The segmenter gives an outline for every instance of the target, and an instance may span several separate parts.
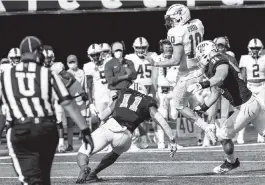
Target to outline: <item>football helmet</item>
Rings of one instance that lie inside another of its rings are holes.
[[[147,92],[147,90],[144,85],[139,84],[137,83],[133,83],[129,88],[139,92],[145,95],[149,94]]]
[[[164,17],[165,19],[165,25],[167,29],[169,29],[175,27],[179,25],[183,25],[191,19],[190,10],[185,5],[179,4],[175,4],[171,6],[170,6],[167,11]]]
[[[21,53],[19,48],[13,48],[9,51],[8,56],[8,58],[12,66],[14,66],[20,62],[21,57]]]
[[[149,45],[148,41],[143,37],[138,37],[134,40],[133,45],[134,51],[138,57],[143,58],[144,58],[148,51]]]
[[[87,51],[87,52],[89,59],[97,64],[98,64],[102,61],[100,61],[101,56],[100,58],[101,52],[101,48],[99,44],[95,43],[91,45],[90,45]]]
[[[229,42],[228,37],[224,36],[225,37],[219,37],[215,38],[213,42],[217,45],[218,51],[218,52],[222,52],[223,53],[227,51],[229,48],[230,50],[230,46]]]
[[[173,52],[173,48],[171,42],[167,39],[163,39],[165,40],[160,40],[159,44],[160,50],[160,51],[163,55],[164,57],[169,59],[170,58],[172,57]]]
[[[102,43],[100,44],[101,48],[101,60],[103,60],[103,61],[111,56],[111,48],[109,44],[105,43]]]
[[[260,39],[256,38],[254,38],[250,40],[248,44],[248,47],[249,55],[252,55],[253,58],[257,58],[261,55],[263,47],[263,44]]]
[[[206,66],[209,62],[209,60],[212,56],[218,52],[216,45],[213,41],[207,40],[206,41],[202,41],[196,48],[196,57],[198,60],[200,65],[201,64],[203,65],[201,66]]]
[[[55,57],[54,52],[52,47],[47,45],[44,45],[43,50],[43,54],[45,58],[44,62],[44,66],[49,68],[50,67],[52,66],[55,60]]]

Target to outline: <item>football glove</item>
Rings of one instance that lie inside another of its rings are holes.
[[[187,89],[188,92],[193,94],[198,91],[202,90],[202,87],[200,83],[194,83],[196,84],[189,85]]]
[[[89,107],[91,114],[97,115],[98,113],[98,112],[94,104],[90,104]]]
[[[94,148],[94,144],[93,140],[91,136],[91,133],[89,128],[87,128],[82,130],[81,129],[82,135],[82,139],[85,144],[85,148],[87,151],[87,145],[89,144],[91,149],[90,150],[90,154],[91,154]]]

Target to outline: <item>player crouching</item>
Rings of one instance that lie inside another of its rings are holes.
[[[116,98],[108,108],[107,108],[100,114],[98,116],[102,121],[107,120],[105,124],[104,124],[93,132],[92,137],[94,142],[94,150],[89,154],[91,150],[85,148],[85,143],[81,146],[78,152],[77,159],[80,170],[79,176],[76,183],[80,184],[86,181],[96,181],[100,180],[97,175],[101,171],[114,163],[118,159],[121,154],[125,152],[130,148],[132,141],[132,135],[134,131],[142,122],[151,118],[162,127],[165,132],[168,136],[170,140],[171,151],[170,156],[173,157],[177,149],[173,133],[168,124],[161,114],[157,110],[157,103],[152,97],[145,95],[148,93],[142,90],[146,89],[138,85],[138,91],[131,89],[125,89],[120,91]],[[105,156],[103,158],[98,166],[91,172],[91,168],[88,166],[89,162],[89,158],[103,149],[111,143],[113,150]],[[113,116],[108,119],[111,114]]]

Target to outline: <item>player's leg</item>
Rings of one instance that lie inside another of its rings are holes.
[[[111,136],[108,136],[109,133],[105,127],[105,125],[103,125],[95,130],[91,135],[94,142],[94,149],[90,155],[90,149],[89,145],[86,149],[86,145],[84,142],[81,146],[78,152],[77,157],[77,162],[80,168],[80,172],[77,180],[76,183],[84,183],[91,170],[89,166],[88,167],[89,162],[89,158],[93,155],[97,153],[106,147],[110,142],[110,141],[108,138]]]
[[[64,116],[63,112],[63,108],[57,103],[55,103],[55,112],[57,123],[57,127],[59,134],[59,139],[58,150],[60,153],[65,152],[64,140],[64,136],[63,121],[63,116]]]
[[[34,184],[42,184],[41,174],[41,170],[39,166],[39,154],[36,149],[37,145],[34,145],[34,141],[36,141],[37,140],[30,135],[32,134],[27,133],[23,136],[19,136],[17,132],[16,134],[15,128],[9,128],[7,132],[6,139],[7,137],[7,145],[9,150],[9,154],[11,157],[13,161],[13,166],[17,174],[19,181],[23,184],[33,185]],[[20,132],[24,131],[21,128]],[[25,128],[24,130],[26,132],[28,132]]]
[[[195,114],[193,110],[187,107],[189,99],[191,98],[192,94],[188,92],[187,91],[187,87],[192,84],[199,82],[201,80],[200,78],[191,76],[192,77],[187,77],[179,79],[176,86],[175,86],[172,95],[173,93],[173,98],[176,103],[176,107],[178,111],[190,121],[198,126],[202,129],[206,131],[211,140],[215,142],[216,140],[215,130],[215,126],[213,125],[209,125],[200,117],[196,114]]]
[[[75,150],[73,148],[73,140],[74,132],[73,134],[74,121],[69,117],[67,117],[67,134],[68,146],[66,150],[65,151],[71,151]]]
[[[227,160],[221,165],[214,168],[214,172],[217,173],[224,173],[236,168],[240,165],[238,159],[235,159],[234,154],[234,146],[232,140],[233,136],[234,138],[237,132],[238,132],[248,125],[248,123],[255,119],[257,116],[260,110],[260,105],[259,107],[258,101],[256,101],[254,97],[251,97],[251,99],[241,106],[240,110],[237,110],[223,123],[221,128],[217,135],[220,140],[223,147],[224,151],[227,156]]]
[[[112,151],[103,157],[103,158],[99,164],[89,175],[87,180],[91,181],[94,180],[99,180],[99,178],[97,176],[98,173],[104,169],[105,169],[114,163],[118,158],[121,154],[125,152],[130,148],[132,140],[132,135],[125,127],[121,127],[114,119],[110,119],[108,124],[109,124],[109,126],[107,125],[105,126],[109,128],[107,132],[111,132],[108,135],[113,137],[110,138],[113,151]],[[112,125],[117,125],[113,127]],[[116,129],[115,130],[113,129],[112,128],[112,127]]]

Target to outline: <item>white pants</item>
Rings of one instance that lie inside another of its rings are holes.
[[[97,153],[103,149],[108,145],[111,144],[112,147],[114,152],[119,155],[125,152],[130,148],[132,140],[132,135],[130,131],[125,127],[120,125],[115,119],[111,118],[106,122],[106,123],[94,131],[91,135],[94,142],[94,148],[93,153],[89,155],[90,151],[90,147],[88,147],[86,151],[85,146],[84,142],[78,152],[82,153],[88,156],[89,157]]]
[[[159,105],[158,111],[161,113],[164,118],[168,118],[168,113],[170,109],[170,116],[173,120],[177,119],[177,112],[175,102],[172,98],[169,98],[170,94],[174,91],[173,90],[171,87],[169,87],[170,89],[168,93],[169,94],[166,94],[162,93],[162,88],[160,87],[158,87],[158,91]]]
[[[179,78],[176,85],[173,90],[173,97],[177,109],[181,109],[185,108],[188,104],[189,101],[192,96],[192,93],[187,92],[187,90],[188,86],[199,82],[202,80],[203,76],[199,69],[191,72],[185,76],[181,76],[177,77]]]
[[[226,120],[220,125],[220,129],[217,133],[218,138],[223,139],[230,139],[234,138],[239,131],[245,127],[251,122],[253,122],[252,123],[262,137],[265,133],[265,122],[260,120],[265,120],[265,112],[264,105],[261,104],[258,99],[255,95],[252,95],[252,96],[247,102],[242,105],[241,105],[240,109],[236,109],[234,113]]]
[[[247,81],[247,86],[250,91],[256,95],[260,93],[260,91],[261,93],[264,88],[265,90],[265,82],[256,83],[248,82]]]

